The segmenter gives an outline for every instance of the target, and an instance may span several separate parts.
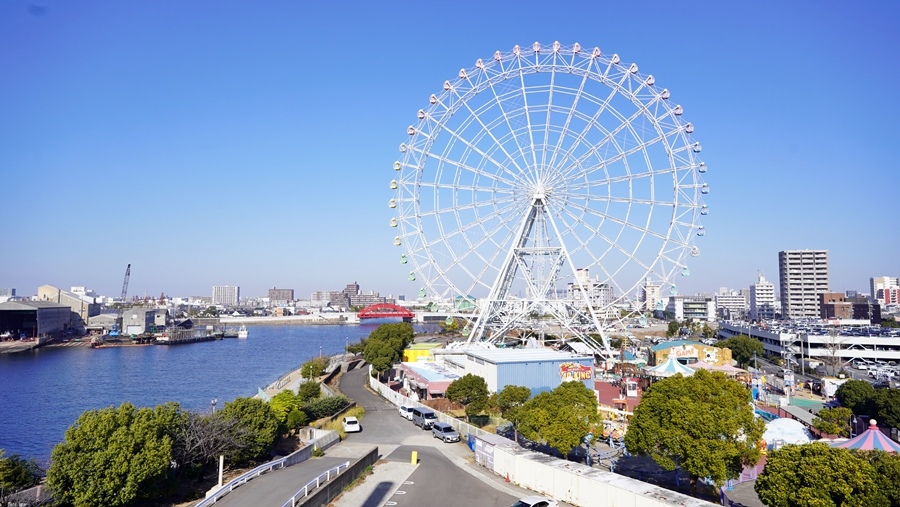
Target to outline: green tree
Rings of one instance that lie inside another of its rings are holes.
[[[874,466],[861,457],[846,449],[832,448],[825,443],[812,443],[803,445],[788,445],[771,452],[767,457],[766,467],[756,481],[754,488],[762,502],[769,507],[886,507],[890,505],[879,487]]]
[[[874,468],[876,473],[875,478],[878,484],[878,490],[886,496],[889,503],[892,507],[900,506],[900,490],[897,486],[900,482],[900,458],[897,454],[880,451],[854,451],[854,454],[864,457]]]
[[[581,444],[582,440],[599,422],[596,397],[581,381],[562,382],[554,391],[540,393],[522,405],[518,412],[520,431],[525,437],[531,440],[544,442],[564,454]]]
[[[674,337],[678,335],[682,326],[680,322],[676,320],[673,320],[668,323],[666,334],[667,337]]]
[[[166,491],[167,474],[172,460],[173,428],[161,423],[170,413],[148,408],[135,408],[131,403],[124,403],[117,408],[112,407],[84,412],[65,433],[64,441],[56,445],[51,454],[51,465],[47,474],[47,483],[57,500],[63,505],[92,506],[122,506],[157,497]]]
[[[350,343],[350,344],[346,346],[346,352],[353,354],[362,354],[364,351],[368,339],[364,338],[358,342],[354,343]]]
[[[852,379],[847,381],[838,387],[835,393],[835,398],[839,401],[842,406],[850,408],[854,414],[861,415],[871,415],[874,407],[875,389],[868,381]]]
[[[507,385],[497,394],[497,405],[502,417],[511,423],[514,431],[514,439],[518,441],[518,428],[520,420],[519,412],[521,408],[531,397],[531,392],[529,388],[523,386]]]
[[[716,347],[723,348],[729,348],[732,352],[732,358],[737,362],[740,367],[745,368],[752,362],[754,355],[762,357],[764,349],[761,342],[746,335],[739,335],[716,343]]]
[[[753,414],[750,391],[741,383],[728,379],[722,373],[699,370],[689,378],[677,375],[655,383],[643,395],[641,403],[637,406],[625,437],[626,449],[633,454],[648,455],[665,470],[673,470],[679,466],[689,473],[691,480],[691,491],[695,492],[697,478],[707,477],[720,486],[729,478],[737,477],[745,466],[756,464],[760,458],[760,451],[757,445],[764,430],[764,422]]]
[[[298,397],[301,404],[306,403],[321,396],[321,385],[317,382],[303,382],[298,389]]]
[[[279,433],[280,424],[277,414],[269,404],[259,399],[242,397],[226,404],[218,415],[226,419],[233,419],[244,432],[246,446],[233,452],[227,458],[234,463],[242,463],[267,457]]]
[[[302,404],[298,396],[293,393],[289,388],[273,396],[269,402],[269,404],[276,415],[280,423],[285,424],[289,413],[300,408]]]
[[[27,460],[16,454],[5,456],[5,450],[0,449],[0,491],[7,493],[36,485],[40,482],[41,474],[41,470],[34,459]]]
[[[344,396],[330,396],[321,398],[314,399],[304,404],[303,409],[308,416],[309,420],[315,420],[332,416],[349,406],[352,402]]]
[[[843,437],[850,437],[850,419],[853,415],[851,409],[844,407],[836,407],[834,408],[827,408],[820,410],[813,421],[812,426],[819,431],[831,435],[835,435]]]
[[[410,323],[393,323],[381,325],[372,332],[367,339],[363,355],[366,362],[370,363],[376,372],[383,373],[402,358],[402,352],[414,339],[414,333]]]
[[[446,397],[452,401],[464,404],[467,421],[473,416],[477,415],[483,412],[487,407],[489,393],[486,382],[482,377],[472,374],[467,374],[451,382],[446,391]]]
[[[883,389],[875,390],[874,403],[875,412],[878,421],[890,427],[900,427],[900,389],[891,388],[889,389]]]
[[[900,327],[896,319],[892,316],[886,316],[888,317],[883,317],[881,323],[881,327],[886,328],[895,328]]]
[[[311,359],[305,362],[301,365],[301,374],[303,379],[314,379],[322,375],[329,362],[329,358],[323,356],[319,356]]]

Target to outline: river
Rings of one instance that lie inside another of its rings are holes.
[[[118,405],[127,401],[137,406],[153,406],[174,400],[188,410],[205,411],[211,410],[211,400],[216,399],[218,408],[238,397],[248,397],[318,354],[331,355],[343,353],[345,344],[357,342],[377,327],[378,323],[357,325],[251,326],[248,339],[229,339],[174,346],[156,346],[114,347],[97,349],[81,346],[43,348],[24,353],[0,355],[0,447],[10,454],[19,454],[26,458],[34,457],[45,466],[54,445],[62,440],[66,429],[86,410]]]

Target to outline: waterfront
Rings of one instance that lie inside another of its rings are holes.
[[[43,464],[47,461],[54,445],[63,439],[65,430],[86,410],[118,405],[127,400],[137,406],[153,406],[170,401],[179,402],[184,408],[197,411],[209,411],[213,398],[218,400],[218,408],[237,397],[250,396],[319,353],[330,355],[342,353],[347,342],[357,342],[377,327],[377,323],[357,325],[289,326],[251,326],[248,339],[228,339],[170,347],[160,346],[93,348],[87,347],[49,347],[18,354],[0,354],[0,446],[10,454],[34,457]]]

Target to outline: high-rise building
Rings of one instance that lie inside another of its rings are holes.
[[[828,256],[827,250],[785,250],[778,253],[779,265],[780,291],[782,306],[782,315],[784,319],[820,319],[819,296],[829,291],[829,279]]]
[[[14,288],[0,288],[0,296],[16,297],[16,289]]]
[[[232,306],[238,306],[240,298],[240,287],[236,286],[213,286],[212,291],[212,299],[211,301],[213,305]]]
[[[747,314],[748,305],[744,295],[736,291],[728,291],[727,288],[721,288],[718,294],[715,295],[716,314],[720,317],[732,320],[743,319]]]
[[[750,319],[754,321],[769,320],[775,318],[775,296],[774,285],[765,279],[764,275],[760,272],[756,283],[750,286]]]
[[[657,310],[657,303],[661,301],[661,290],[660,285],[652,282],[648,279],[641,287],[639,298],[640,304],[640,309],[644,311],[648,311],[652,312]]]
[[[874,277],[870,279],[870,296],[873,300],[881,305],[898,304],[898,299],[900,299],[900,278],[894,277],[883,276],[881,277]]]

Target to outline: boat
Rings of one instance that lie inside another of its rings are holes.
[[[248,330],[246,326],[247,325],[242,325],[239,329],[237,334],[237,338],[244,339],[248,338]]]

